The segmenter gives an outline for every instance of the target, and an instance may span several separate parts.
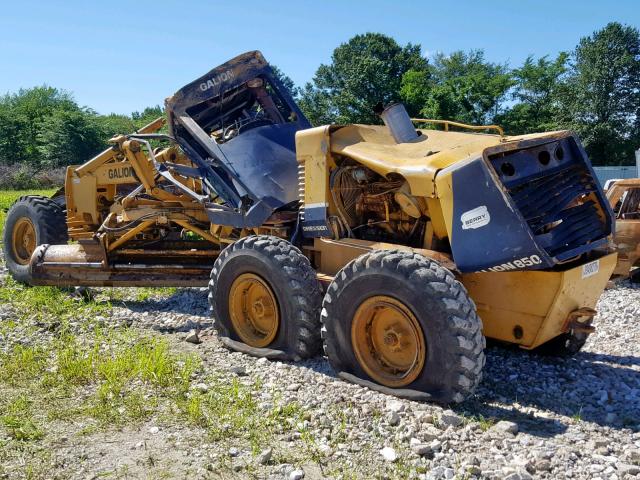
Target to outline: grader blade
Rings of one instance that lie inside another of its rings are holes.
[[[212,264],[208,261],[202,264],[176,263],[149,263],[151,257],[132,259],[136,263],[123,261],[108,264],[103,260],[92,256],[78,244],[71,245],[43,245],[38,247],[32,256],[30,266],[31,284],[38,286],[87,286],[100,287],[104,286],[135,287],[159,287],[163,286],[186,287],[200,287],[208,284]]]

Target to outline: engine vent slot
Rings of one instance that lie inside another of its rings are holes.
[[[305,185],[306,181],[305,164],[303,161],[302,163],[298,163],[298,187],[299,209],[299,215],[300,221],[304,221],[305,199]]]

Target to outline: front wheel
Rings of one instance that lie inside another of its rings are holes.
[[[68,239],[64,207],[52,199],[42,196],[30,195],[19,198],[8,211],[4,229],[4,254],[7,267],[14,279],[20,282],[28,283],[30,279],[29,270],[29,264],[31,256],[37,246],[44,244],[66,244]]]
[[[463,285],[455,279],[452,273],[434,261],[421,255],[402,251],[378,251],[363,255],[348,264],[336,275],[325,296],[321,316],[325,352],[334,369],[367,382],[372,381],[388,389],[410,390],[427,393],[432,400],[444,403],[461,402],[472,393],[480,381],[485,360],[484,351],[485,344],[481,321]]]

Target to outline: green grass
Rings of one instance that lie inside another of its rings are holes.
[[[0,383],[8,393],[0,402],[0,410],[4,411],[23,398],[28,398],[38,405],[37,411],[44,417],[53,418],[86,417],[91,418],[104,425],[121,424],[130,420],[143,420],[154,414],[154,408],[163,401],[182,398],[188,392],[192,374],[200,367],[199,359],[192,355],[181,355],[171,352],[167,340],[154,337],[138,337],[129,330],[95,330],[93,334],[86,332],[80,337],[67,332],[60,335],[44,346],[30,346],[16,345],[0,355]],[[2,417],[6,429],[14,428],[17,419],[31,419],[29,415]],[[24,441],[38,437],[24,435]],[[88,387],[89,395],[77,393],[88,391],[82,387]],[[36,423],[24,421],[25,425]]]
[[[301,419],[302,409],[297,403],[291,403],[284,407],[277,407],[266,412],[260,409],[253,394],[252,389],[242,384],[236,379],[229,382],[211,375],[206,382],[211,388],[205,393],[198,391],[192,391],[181,401],[177,405],[182,414],[193,424],[205,428],[211,441],[220,442],[233,438],[245,440],[251,448],[254,454],[259,453],[260,449],[271,441],[275,435],[282,430],[294,430]]]
[[[234,446],[251,449],[255,455],[267,445],[274,446],[274,462],[295,464],[328,462],[320,453],[315,439],[304,424],[310,415],[296,402],[284,404],[282,397],[271,391],[273,407],[266,410],[260,407],[255,394],[265,389],[259,379],[230,380],[204,369],[199,355],[182,353],[173,347],[170,338],[132,328],[108,326],[113,304],[125,305],[129,302],[152,302],[156,298],[176,294],[176,288],[100,289],[95,299],[81,299],[68,290],[52,287],[26,287],[6,276],[0,279],[0,304],[10,306],[12,315],[0,323],[0,373],[0,439],[0,476],[10,478],[16,471],[4,471],[7,459],[20,458],[24,465],[22,476],[26,478],[52,477],[52,450],[49,442],[55,441],[62,424],[66,434],[90,437],[97,432],[150,422],[165,424],[187,423],[204,431],[208,441],[218,443],[222,449]],[[347,442],[352,420],[339,406],[326,413],[332,418],[331,444]],[[0,191],[0,234],[7,210],[19,196],[29,193],[52,195],[53,190],[38,191]],[[297,431],[300,437],[295,450],[279,447],[279,439]],[[215,469],[230,473],[230,460],[223,456],[216,461]],[[331,466],[344,478],[352,468],[335,460]],[[402,464],[388,467],[400,472],[398,479],[408,472]],[[195,389],[193,383],[207,383],[206,391]],[[113,472],[118,477],[126,477],[128,472]],[[255,476],[251,466],[244,473]]]
[[[485,417],[481,414],[475,415],[470,415],[462,412],[463,419],[464,418],[466,423],[477,422],[480,428],[483,432],[488,430],[496,423],[496,419],[492,417]]]
[[[12,191],[0,190],[0,236],[2,235],[6,214],[7,211],[16,200],[21,196],[29,194],[34,194],[38,195],[51,196],[58,189],[45,189],[43,190],[20,190]]]
[[[47,319],[54,322],[62,322],[70,318],[101,315],[106,315],[111,309],[110,302],[85,301],[81,298],[70,295],[69,291],[56,287],[40,287],[34,288],[18,283],[8,276],[0,281],[0,303],[11,304],[17,311],[29,316],[40,319]]]
[[[302,432],[302,449],[296,453],[276,452],[287,464],[320,459],[313,439],[305,430],[303,422],[307,414],[296,402],[283,405],[282,398],[273,392],[274,407],[267,410],[261,409],[255,395],[264,388],[260,380],[231,380],[204,370],[199,354],[182,353],[173,348],[170,337],[124,327],[112,327],[105,320],[110,314],[111,304],[100,291],[96,300],[82,300],[64,289],[24,286],[6,277],[0,281],[0,303],[12,306],[13,316],[0,322],[0,333],[3,339],[23,339],[17,343],[0,345],[0,435],[10,439],[0,447],[0,475],[3,458],[23,456],[28,459],[24,470],[34,468],[37,473],[48,468],[42,446],[55,439],[61,422],[70,426],[72,434],[90,436],[100,431],[140,424],[152,420],[167,425],[186,422],[204,431],[208,440],[226,446],[243,446],[257,454],[266,445],[275,445],[278,437],[289,432]],[[155,296],[174,293],[174,289],[121,289],[116,302],[143,301]],[[206,383],[209,388],[204,391],[194,388],[193,383]],[[225,471],[232,466],[221,459],[217,467]]]
[[[174,287],[140,287],[135,289],[135,300],[139,302],[143,302],[151,299],[156,296],[161,296],[165,297],[173,295],[178,292],[178,288]]]
[[[32,441],[42,439],[43,432],[33,419],[32,402],[24,395],[20,395],[7,403],[3,410],[3,414],[0,418],[0,423],[8,432],[11,438],[20,441]]]
[[[571,416],[572,420],[577,423],[581,422],[582,420],[582,406],[581,406],[578,411]]]

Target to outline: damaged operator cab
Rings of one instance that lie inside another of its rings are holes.
[[[295,150],[295,133],[311,126],[293,100],[290,93],[275,74],[260,52],[254,51],[241,55],[218,67],[181,89],[165,101],[171,134],[193,161],[198,164],[213,202],[206,209],[212,223],[240,228],[257,227],[266,223],[276,210],[290,212],[279,217],[294,218],[298,199],[295,191],[297,166]]]

